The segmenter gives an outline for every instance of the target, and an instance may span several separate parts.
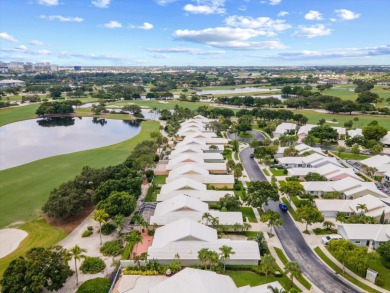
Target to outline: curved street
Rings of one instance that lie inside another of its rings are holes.
[[[305,241],[303,237],[288,213],[280,213],[283,220],[283,226],[277,227],[274,228],[277,235],[288,257],[292,260],[298,262],[305,276],[317,287],[324,292],[361,292],[354,287],[343,280],[339,277],[325,265],[320,261]],[[239,154],[240,158],[251,181],[265,181],[266,177],[265,176],[254,159],[250,158],[250,155],[253,151],[253,149],[248,147]],[[271,209],[275,211],[280,212],[278,205],[281,202],[270,201],[266,209]]]

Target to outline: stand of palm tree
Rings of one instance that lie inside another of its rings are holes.
[[[99,224],[100,245],[102,245],[101,227],[102,223],[105,224],[106,224],[106,220],[110,217],[109,216],[104,210],[96,210],[92,216],[93,220],[97,221]]]
[[[69,251],[69,256],[74,259],[74,263],[76,276],[76,284],[77,286],[79,282],[78,277],[77,261],[80,261],[81,259],[86,257],[86,256],[82,254],[88,250],[80,248],[78,245],[76,245],[70,250]]]
[[[286,264],[285,269],[286,274],[290,274],[291,284],[292,287],[293,285],[293,281],[294,277],[297,278],[298,278],[302,275],[302,271],[298,263],[293,261],[291,261]]]
[[[224,245],[223,246],[219,248],[220,252],[219,257],[220,255],[220,260],[221,260],[224,266],[224,273],[226,269],[226,260],[230,259],[230,256],[235,254],[235,253],[231,247]]]

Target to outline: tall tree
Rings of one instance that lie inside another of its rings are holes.
[[[298,263],[293,261],[291,261],[287,263],[285,267],[286,274],[290,274],[291,284],[292,287],[293,285],[293,279],[296,278],[300,277],[302,275],[302,271]]]
[[[92,216],[93,220],[97,221],[99,224],[99,229],[100,241],[100,245],[102,245],[101,227],[102,223],[104,224],[108,223],[106,221],[109,217],[109,215],[103,210],[96,210]]]
[[[225,273],[226,265],[226,260],[230,259],[230,256],[235,254],[232,247],[224,245],[223,246],[219,248],[220,252],[219,256],[220,256],[221,261],[223,262],[224,267],[224,271]]]
[[[266,254],[262,257],[260,267],[261,272],[265,274],[265,281],[267,281],[267,278],[269,273],[273,273],[276,269],[277,271],[277,265],[275,260],[272,256],[271,254]]]
[[[279,213],[271,210],[269,210],[266,212],[261,214],[261,218],[260,218],[262,222],[268,222],[268,227],[270,227],[270,234],[274,233],[273,232],[273,227],[277,226],[281,226],[283,223],[283,221]]]
[[[306,223],[306,229],[307,231],[309,225],[311,225],[315,223],[320,223],[324,221],[324,218],[322,214],[317,208],[312,206],[313,205],[303,205],[297,209],[296,212],[299,221],[303,223]]]
[[[278,190],[268,182],[256,181],[249,183],[248,190],[247,198],[246,200],[248,204],[254,207],[259,208],[260,208],[265,204],[267,205],[269,200],[279,201],[279,197]]]
[[[82,254],[88,250],[78,247],[80,246],[76,245],[69,251],[69,255],[74,259],[74,264],[76,276],[76,284],[77,286],[79,282],[78,275],[77,261],[79,261],[83,258],[85,258],[85,255]]]

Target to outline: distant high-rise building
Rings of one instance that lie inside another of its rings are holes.
[[[74,70],[77,71],[81,71],[81,66],[74,66]]]

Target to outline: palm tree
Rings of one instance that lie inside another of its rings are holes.
[[[92,216],[93,220],[99,222],[100,244],[101,246],[102,244],[101,227],[101,223],[106,224],[106,220],[110,217],[109,216],[104,210],[96,210]]]
[[[128,243],[129,242],[130,246],[132,243],[133,247],[136,246],[136,250],[139,243],[142,243],[142,236],[137,233],[133,233],[133,232],[129,234],[125,237],[125,239]]]
[[[293,261],[291,261],[287,263],[285,267],[286,274],[290,274],[291,284],[292,287],[293,285],[293,279],[294,277],[297,278],[301,276],[302,275],[302,271],[298,263]]]
[[[224,273],[225,271],[226,265],[225,260],[231,259],[230,258],[230,256],[235,254],[235,253],[232,248],[232,247],[227,246],[224,245],[218,249],[222,252],[219,255],[219,256],[223,263],[224,267]]]
[[[81,254],[84,253],[88,250],[80,248],[78,245],[76,245],[69,251],[69,255],[74,259],[74,263],[76,276],[76,284],[77,286],[79,282],[78,277],[77,261],[80,260],[82,259],[80,258],[85,258],[85,255]]]
[[[324,221],[323,223],[323,227],[327,229],[327,230],[331,230],[335,225],[333,222],[329,221]]]
[[[202,249],[198,251],[198,259],[200,262],[200,263],[204,264],[206,271],[207,269],[207,263],[209,259],[209,253],[210,253],[209,249],[205,248],[202,248]]]
[[[115,223],[117,227],[116,228],[118,235],[119,236],[121,232],[123,225],[123,224],[125,220],[124,216],[121,214],[117,214],[114,218],[113,220]]]
[[[277,265],[275,260],[272,256],[271,254],[265,254],[262,258],[260,267],[261,271],[265,274],[265,280],[267,280],[268,274],[273,272],[277,269]]]
[[[272,292],[270,293],[286,293],[289,291],[287,291],[282,288],[280,289],[276,287],[272,287],[271,285],[268,285],[267,288],[268,289]]]
[[[357,204],[356,208],[357,212],[359,210],[361,210],[360,214],[361,216],[365,214],[364,213],[368,211],[367,205],[365,204]]]

